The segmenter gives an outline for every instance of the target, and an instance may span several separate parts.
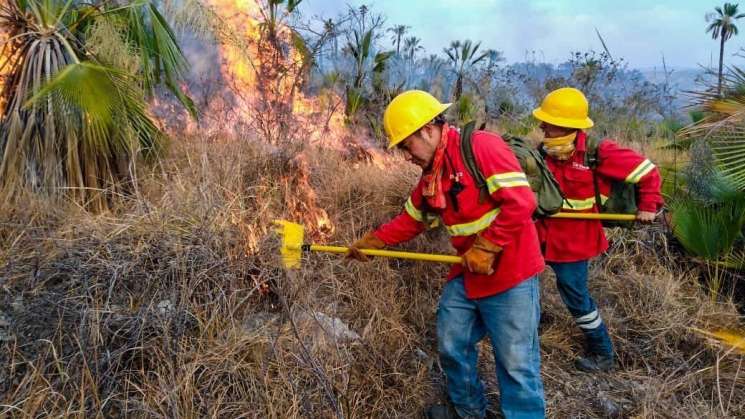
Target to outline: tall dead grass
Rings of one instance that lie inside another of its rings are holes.
[[[7,318],[0,355],[0,416],[21,417],[416,417],[426,403],[443,400],[444,389],[436,353],[434,330],[435,309],[446,266],[389,260],[358,264],[318,253],[307,258],[301,271],[287,274],[280,267],[270,220],[302,216],[287,212],[295,167],[288,163],[292,154],[255,146],[252,142],[193,138],[176,142],[169,157],[142,172],[135,196],[123,198],[114,212],[92,216],[70,205],[28,199],[25,204],[3,209],[0,227],[0,317]],[[550,272],[544,275],[542,332],[544,369],[549,414],[554,417],[737,417],[745,410],[745,375],[740,370],[743,357],[710,344],[691,332],[690,328],[736,327],[739,318],[731,303],[713,303],[697,285],[695,271],[680,271],[676,254],[668,252],[665,233],[648,229],[633,234],[619,233],[609,254],[593,263],[593,286],[615,340],[620,362],[620,371],[595,377],[574,372],[571,359],[579,349],[579,336],[556,293]],[[349,161],[333,153],[305,150],[318,206],[327,211],[336,229],[329,242],[346,243],[399,211],[418,173],[396,161],[376,165]],[[425,251],[449,251],[442,231],[431,231],[404,247]],[[492,375],[485,378],[493,402],[498,396]],[[489,357],[483,357],[483,370],[491,371]]]

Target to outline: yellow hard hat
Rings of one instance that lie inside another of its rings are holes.
[[[533,110],[533,116],[539,120],[560,127],[582,129],[590,128],[594,125],[593,121],[588,117],[589,105],[585,96],[580,90],[568,87],[564,87],[550,92],[544,99],[539,107]]]
[[[410,90],[400,94],[393,99],[387,107],[384,113],[383,120],[384,128],[389,141],[388,149],[391,149],[415,132],[427,124],[440,114],[450,107],[450,103],[442,104],[435,97],[428,93],[420,90]]]

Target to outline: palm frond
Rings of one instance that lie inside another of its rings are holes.
[[[719,172],[731,182],[736,190],[745,190],[745,70],[732,65],[723,81],[722,95],[713,86],[702,92],[690,92],[698,112],[696,120],[690,125],[679,131],[679,136],[684,139],[702,138],[707,142],[714,158]]]
[[[713,205],[706,205],[691,199],[681,199],[671,202],[673,233],[687,251],[706,260],[717,261],[729,252],[742,229],[745,218],[745,197],[740,199]]]
[[[176,39],[175,35],[165,19],[152,2],[145,0],[137,0],[128,5],[106,13],[118,16],[126,26],[125,35],[131,43],[139,52],[142,68],[143,83],[146,91],[151,95],[155,87],[164,81],[166,86],[189,112],[193,117],[197,118],[197,112],[192,100],[178,87],[176,81],[182,79],[189,67],[188,63]]]
[[[731,181],[735,188],[739,190],[745,191],[745,126],[739,124],[735,125],[725,124],[711,133],[708,139],[713,154],[722,174]]]
[[[188,30],[194,35],[203,39],[212,40],[219,36],[221,32],[226,30],[226,25],[222,25],[222,20],[217,14],[214,9],[201,0],[163,0],[159,3],[163,5],[163,14],[172,25],[175,30]]]
[[[386,51],[378,53],[374,56],[373,62],[373,66],[372,71],[375,73],[382,73],[385,69],[387,61],[394,55],[394,51]]]
[[[112,93],[117,89],[111,79],[116,76],[114,70],[86,62],[70,64],[57,74],[53,79],[26,101],[24,107],[29,108],[39,104],[51,95],[55,95],[73,109],[81,112],[88,123],[89,138],[100,146],[106,144],[107,129],[112,125],[113,115],[117,106],[117,95]]]
[[[293,13],[297,8],[302,1],[303,0],[288,0],[287,5],[287,12],[289,13]]]
[[[484,52],[475,58],[471,61],[471,65],[474,65],[489,57],[489,52],[487,51],[488,52]]]
[[[154,149],[161,134],[146,112],[146,104],[124,72],[87,62],[70,64],[25,103],[27,107],[35,106],[48,97],[53,96],[62,102],[67,112],[71,111],[82,115],[85,133],[83,137],[90,147],[100,150],[106,155],[130,151],[134,145],[125,141],[126,136],[117,136],[116,131],[128,131],[120,124],[127,123],[133,127],[140,146],[146,149]]]

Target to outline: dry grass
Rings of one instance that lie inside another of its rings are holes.
[[[296,166],[288,163],[287,155],[253,146],[249,142],[185,139],[175,144],[170,157],[141,174],[137,196],[122,201],[115,212],[94,217],[72,206],[33,201],[3,210],[0,228],[0,317],[7,319],[0,357],[0,416],[23,417],[416,417],[424,405],[444,398],[442,374],[438,366],[434,330],[435,308],[446,266],[386,260],[354,265],[334,256],[315,255],[304,261],[304,270],[287,275],[278,266],[276,237],[270,233],[270,220],[302,216],[288,212]],[[593,286],[615,340],[621,368],[613,374],[586,376],[572,370],[572,358],[579,349],[579,336],[558,297],[550,273],[544,274],[543,362],[549,412],[552,417],[737,417],[745,410],[745,372],[740,371],[743,355],[727,353],[689,331],[692,326],[705,329],[736,326],[738,313],[730,303],[713,303],[697,285],[696,271],[681,271],[679,255],[668,251],[665,233],[649,229],[634,234],[616,233],[610,253],[593,264]],[[330,242],[345,243],[398,211],[417,174],[351,162],[332,154],[306,151],[317,206],[326,210],[336,228]],[[443,232],[433,231],[405,246],[422,250],[448,251]],[[333,336],[324,316],[339,318],[360,337]],[[493,402],[497,397],[493,375],[485,375]],[[483,357],[484,372],[493,370],[488,357]]]
[[[543,340],[546,377],[554,376],[546,380],[548,398],[561,394],[572,399],[572,403],[564,403],[555,398],[554,412],[557,417],[575,416],[579,413],[592,417],[614,416],[614,412],[623,417],[736,417],[742,415],[745,402],[742,392],[745,380],[739,370],[743,357],[707,345],[691,331],[692,327],[713,329],[737,327],[739,318],[733,303],[712,303],[697,283],[696,272],[680,272],[677,257],[666,252],[666,236],[654,227],[636,231],[615,230],[611,234],[613,245],[608,254],[595,261],[591,269],[591,286],[613,338],[620,365],[618,372],[603,375],[596,379],[574,372],[568,367],[572,354],[579,351],[580,334],[572,325],[553,286],[552,275],[548,274],[544,294],[544,329]],[[723,405],[717,398],[718,391],[726,394]],[[575,338],[568,342],[568,334]],[[561,313],[561,319],[552,318]]]

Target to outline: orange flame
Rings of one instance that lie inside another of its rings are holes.
[[[4,88],[5,86],[6,77],[10,69],[7,65],[7,60],[11,58],[8,56],[8,52],[6,50],[0,58],[0,88]],[[0,26],[0,51],[7,41],[9,37],[7,32]],[[0,119],[3,115],[6,102],[4,97],[0,95]]]
[[[280,24],[275,30],[278,41],[287,47],[287,52],[278,52],[276,48],[268,48],[272,43],[262,42],[262,9],[256,0],[208,0],[214,11],[239,39],[223,39],[220,46],[221,64],[221,75],[238,98],[239,108],[231,110],[242,120],[250,120],[254,117],[257,101],[264,100],[273,103],[287,101],[287,108],[292,114],[306,141],[332,148],[343,148],[342,138],[350,136],[343,119],[343,102],[334,91],[326,91],[316,97],[307,97],[298,91],[303,82],[304,73],[300,70],[304,57],[292,44],[292,29]],[[267,88],[273,90],[267,93]]]
[[[258,55],[255,46],[260,36],[258,18],[262,12],[256,0],[209,0],[210,4],[221,19],[230,26],[234,33],[239,37],[238,42],[243,45],[236,45],[230,42],[223,42],[221,53],[223,61],[221,71],[227,80],[233,81],[237,89],[254,89],[256,85],[256,73],[253,61]],[[243,50],[240,46],[248,46],[250,50]]]
[[[344,99],[332,89],[325,89],[313,96],[306,96],[300,89],[306,75],[302,69],[304,55],[294,46],[292,29],[280,22],[275,29],[276,43],[267,42],[267,26],[261,24],[268,14],[257,0],[208,0],[209,5],[219,19],[224,31],[219,37],[220,71],[222,79],[231,93],[218,96],[234,97],[234,101],[223,102],[218,97],[213,109],[205,110],[204,114],[215,115],[225,119],[208,122],[201,127],[213,132],[219,132],[234,126],[256,127],[255,121],[263,114],[272,114],[276,111],[286,111],[292,114],[290,123],[292,134],[301,141],[339,151],[351,160],[372,162],[381,168],[390,165],[390,156],[383,153],[369,141],[371,137],[364,128],[355,127],[353,132],[346,124],[344,117]],[[277,103],[284,104],[275,109]],[[262,107],[263,102],[271,105]]]
[[[306,158],[303,154],[298,154],[291,162],[293,172],[291,176],[284,177],[285,191],[286,196],[285,201],[292,219],[299,220],[308,228],[307,233],[309,238],[318,241],[322,241],[332,235],[335,229],[326,211],[317,205],[317,196],[310,182],[310,167]]]
[[[267,27],[261,24],[264,18],[260,5],[254,0],[208,0],[214,11],[229,28],[227,32],[236,35],[224,37],[220,43],[221,75],[236,96],[238,106],[237,117],[247,121],[260,117],[256,112],[286,111],[292,113],[292,121],[297,127],[297,131],[304,129],[308,131],[307,138],[321,139],[325,136],[335,138],[346,131],[340,116],[334,115],[333,109],[316,98],[308,98],[299,91],[304,75],[302,70],[303,58],[301,53],[293,47],[291,29],[280,24],[270,33]],[[311,238],[317,240],[328,238],[334,232],[334,227],[325,210],[318,206],[316,193],[310,183],[310,168],[304,156],[300,153],[290,164],[291,171],[283,179],[287,209],[294,219],[303,221]],[[325,113],[329,108],[333,112]]]

